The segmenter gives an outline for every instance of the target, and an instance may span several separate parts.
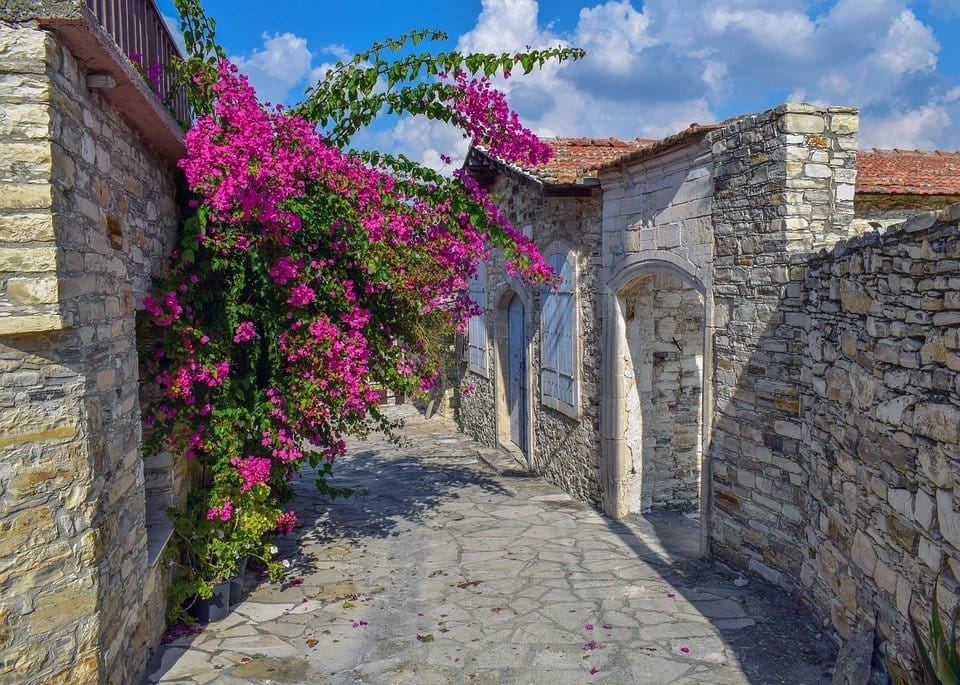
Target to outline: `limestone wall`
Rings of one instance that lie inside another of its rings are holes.
[[[711,548],[716,554],[791,590],[798,586],[803,553],[798,541],[805,539],[805,503],[809,486],[800,451],[802,436],[799,391],[804,315],[784,311],[800,299],[804,263],[815,249],[847,237],[853,213],[857,119],[855,110],[840,108],[817,109],[806,105],[785,105],[764,114],[744,118],[711,134],[715,167],[715,193],[713,215],[716,244],[714,286],[717,326],[714,338],[714,411],[710,458],[712,492],[710,526]]]
[[[927,623],[934,590],[947,610],[957,607],[960,569],[960,362],[960,205],[956,205],[935,222],[928,215],[884,234],[874,233],[846,243],[827,256],[811,261],[802,286],[806,316],[801,409],[803,416],[801,458],[809,473],[802,584],[819,607],[828,611],[836,628],[847,637],[853,629],[876,626],[880,639],[894,640],[903,649],[910,641],[906,616],[911,608],[921,626]]]
[[[711,213],[713,202],[713,165],[710,147],[702,131],[671,147],[646,155],[621,169],[612,169],[600,174],[604,190],[602,301],[603,305],[601,461],[605,511],[617,517],[667,503],[687,510],[699,508],[700,460],[708,415],[704,412],[701,392],[704,377],[709,377],[714,243]],[[679,394],[693,404],[678,411]],[[654,291],[665,288],[662,297]]]
[[[137,678],[163,627],[163,585],[156,562],[148,557],[134,312],[169,254],[178,223],[172,169],[120,115],[85,86],[83,67],[55,36],[27,25],[0,25],[0,251],[1,255],[0,336],[0,678],[45,682],[128,682]]]
[[[699,510],[702,432],[701,418],[704,312],[702,296],[675,277],[664,274],[654,274],[638,281],[625,296],[626,337],[630,354],[623,373],[631,381],[627,383],[624,405],[626,430],[625,434],[633,471],[638,477],[637,490],[631,494],[641,502],[631,502],[632,511],[666,507],[686,511]]]

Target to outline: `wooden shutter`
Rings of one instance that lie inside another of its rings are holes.
[[[468,367],[473,371],[482,375],[487,375],[487,331],[485,314],[469,318],[468,327]],[[485,265],[481,263],[477,268],[477,273],[469,283],[468,294],[470,298],[481,310],[485,310]]]
[[[575,361],[574,346],[576,341],[574,337],[576,324],[575,319],[574,275],[572,261],[565,258],[558,272],[563,279],[558,291],[555,295],[558,310],[557,325],[557,364],[558,386],[556,398],[568,406],[574,407],[574,367]]]
[[[575,356],[574,351],[576,321],[574,307],[574,271],[572,261],[561,254],[553,254],[546,261],[563,280],[557,289],[544,289],[541,325],[541,371],[542,392],[545,399],[553,399],[573,409],[575,402],[574,373]],[[547,401],[548,406],[555,406],[552,402]]]

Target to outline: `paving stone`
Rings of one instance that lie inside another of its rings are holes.
[[[184,659],[194,669],[191,684],[215,672],[217,683],[312,683],[316,682],[425,683],[631,682],[825,683],[836,652],[790,598],[754,576],[743,589],[733,584],[738,575],[710,560],[696,559],[682,541],[657,537],[664,523],[629,519],[622,530],[597,512],[555,507],[569,496],[537,480],[495,473],[476,458],[425,457],[458,451],[475,456],[474,443],[456,434],[453,425],[440,417],[422,420],[409,405],[387,411],[405,418],[412,444],[396,447],[377,437],[351,443],[333,478],[369,489],[369,495],[328,503],[314,491],[310,474],[294,484],[301,521],[315,521],[281,544],[303,586],[263,583],[224,621],[210,626],[191,643],[162,649],[151,670],[155,680],[169,685],[183,674],[175,665]],[[675,538],[686,525],[695,539],[695,521],[668,521]]]

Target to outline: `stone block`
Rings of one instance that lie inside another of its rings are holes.
[[[921,537],[918,546],[918,555],[921,560],[935,572],[939,572],[942,567],[942,560],[943,556],[940,547],[925,537]]]
[[[914,412],[914,430],[921,435],[937,441],[953,444],[960,444],[960,409],[950,404],[924,402],[918,404]]]
[[[802,133],[815,134],[822,133],[825,127],[824,117],[815,114],[787,113],[782,120],[783,129],[787,132],[794,133]]]
[[[850,550],[852,560],[867,576],[873,576],[877,561],[877,556],[874,546],[874,541],[862,531],[857,530]]]
[[[17,248],[7,248],[0,251],[0,271],[13,272],[56,272],[56,265],[57,249],[53,247],[19,247]]]
[[[896,512],[909,519],[913,517],[913,504],[914,496],[909,490],[892,488],[888,490],[887,498],[890,504]]]
[[[955,507],[955,497],[952,490],[938,489],[936,498],[937,506],[937,517],[941,534],[945,540],[951,544],[956,550],[960,550],[960,516]]]
[[[51,190],[49,183],[0,183],[0,208],[17,210],[28,209],[43,209],[50,208],[52,204]]]
[[[54,240],[53,217],[48,213],[25,214],[24,213],[0,215],[0,242],[45,242]]]
[[[914,512],[914,519],[921,529],[927,530],[932,523],[935,510],[934,499],[923,490],[918,490],[915,497]]]
[[[8,281],[6,295],[11,302],[28,305],[39,304],[49,304],[58,302],[58,283],[56,277],[38,277],[36,278],[13,278]]]
[[[31,634],[40,635],[56,630],[62,630],[85,620],[92,622],[97,603],[97,594],[92,582],[88,585],[80,583],[72,583],[67,587],[37,597],[35,601],[36,610],[28,617]]]

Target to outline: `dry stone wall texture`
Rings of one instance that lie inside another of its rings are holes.
[[[602,172],[602,250],[598,267],[592,219],[564,201],[544,199],[513,179],[499,179],[497,189],[513,220],[528,226],[541,249],[552,240],[575,238],[560,228],[584,223],[582,255],[592,251],[579,286],[584,326],[582,420],[554,416],[537,404],[533,462],[553,480],[584,499],[601,500],[607,512],[618,517],[656,503],[688,500],[694,479],[678,475],[691,463],[692,414],[680,406],[694,403],[697,356],[693,328],[706,328],[701,349],[707,404],[706,524],[711,552],[791,591],[847,638],[868,627],[901,651],[908,646],[907,614],[926,623],[935,591],[945,610],[955,611],[960,600],[960,338],[960,205],[889,227],[918,208],[865,197],[854,214],[858,118],[855,109],[786,105],[762,114],[749,116],[621,169]],[[583,439],[589,445],[600,424],[599,481],[586,492],[575,480],[595,478],[592,460],[556,459],[554,472],[537,450],[564,444],[554,438],[586,428]],[[492,444],[497,440],[496,372],[472,398],[465,398],[461,416]],[[499,293],[507,277],[492,266],[487,293]],[[491,341],[501,324],[490,300]],[[531,338],[532,366],[538,362],[535,331]],[[589,331],[604,331],[598,344]],[[660,493],[650,484],[669,483]],[[653,405],[664,404],[667,419]]]
[[[842,108],[817,109],[803,105],[786,105],[766,113],[742,119],[711,134],[715,164],[715,192],[713,216],[716,243],[714,289],[718,329],[714,338],[714,411],[710,466],[712,472],[711,539],[713,552],[792,590],[798,582],[803,555],[798,542],[805,538],[803,507],[809,485],[800,454],[801,434],[799,386],[802,349],[797,330],[805,322],[802,314],[785,314],[784,303],[800,298],[804,262],[816,248],[846,237],[853,214],[857,121],[856,111]]]
[[[801,455],[809,476],[802,582],[817,605],[828,610],[834,624],[845,637],[863,627],[876,627],[880,636],[906,648],[910,629],[905,617],[912,610],[921,626],[928,622],[933,592],[951,613],[957,606],[960,569],[960,383],[960,205],[956,205],[935,222],[930,214],[882,234],[876,232],[842,245],[832,253],[810,263],[803,284],[802,306],[806,316],[802,393],[803,435]]]
[[[171,250],[178,222],[172,170],[113,109],[85,87],[85,75],[74,56],[52,35],[31,26],[0,25],[1,145],[17,154],[0,162],[0,240],[2,244],[0,327],[0,525],[0,680],[12,677],[40,682],[129,682],[137,678],[163,627],[163,583],[158,567],[148,559],[135,323],[136,310]]]

